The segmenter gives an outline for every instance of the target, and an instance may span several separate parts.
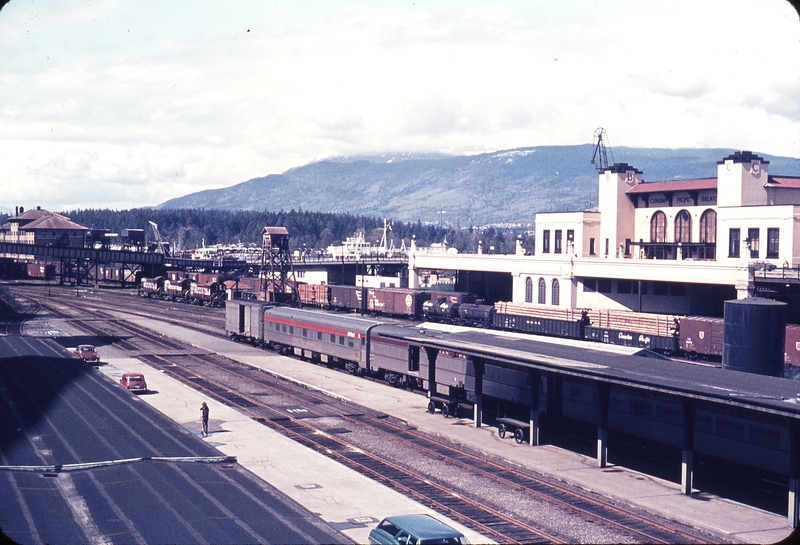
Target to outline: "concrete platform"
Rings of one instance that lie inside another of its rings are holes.
[[[428,432],[441,435],[585,488],[614,497],[693,526],[721,534],[731,541],[745,543],[773,543],[786,538],[792,530],[786,517],[706,494],[682,495],[679,484],[662,480],[619,466],[597,467],[595,459],[548,445],[533,447],[517,444],[510,438],[500,439],[494,427],[475,428],[470,420],[446,418],[426,413],[427,401],[423,396],[239,344],[159,323],[161,333],[264,370],[272,374],[394,416]],[[204,400],[209,404],[211,417],[209,441],[224,454],[237,456],[239,462],[357,542],[365,543],[370,529],[383,517],[392,514],[430,512],[425,507],[293,442],[244,416],[161,374],[135,359],[118,358],[108,349],[100,355],[108,364],[99,368],[116,381],[122,372],[141,371],[147,376],[148,386],[159,394],[143,395],[141,399],[196,433],[200,434],[199,407]],[[487,539],[437,514],[439,518],[462,530],[472,543],[486,543]],[[139,325],[153,327],[153,322],[136,319]]]

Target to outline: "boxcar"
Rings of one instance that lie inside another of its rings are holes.
[[[331,285],[330,288],[330,306],[337,309],[346,310],[361,310],[362,288],[358,288],[354,286]]]
[[[721,358],[723,345],[724,319],[696,316],[687,316],[682,318],[680,322],[679,341],[680,349],[688,355],[695,356],[700,355]]]
[[[298,284],[298,294],[299,300],[302,305],[326,308],[330,305],[330,286],[317,284]]]
[[[785,338],[785,363],[796,366],[800,366],[800,325],[787,324]]]
[[[226,302],[226,333],[232,340],[241,340],[253,343],[259,346],[263,345],[263,311],[267,305],[260,301],[244,300],[233,300]]]
[[[367,289],[367,310],[382,314],[415,318],[423,316],[423,303],[431,298],[429,292],[416,290],[405,288],[382,288],[372,289]]]

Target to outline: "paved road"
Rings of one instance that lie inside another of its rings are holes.
[[[62,466],[61,471],[0,470],[0,526],[6,535],[19,543],[73,544],[78,543],[344,543],[347,539],[263,481],[235,464],[151,459],[157,457],[200,459],[219,459],[219,452],[112,382],[89,365],[65,356],[62,348],[50,340],[27,337],[0,337],[0,466]],[[69,464],[90,464],[73,471]],[[91,465],[102,462],[116,462],[109,465]]]

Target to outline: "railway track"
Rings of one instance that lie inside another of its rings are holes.
[[[271,376],[228,359],[206,354],[191,354],[177,360],[167,356],[145,355],[139,356],[149,364],[231,406],[235,406],[259,422],[440,512],[498,542],[513,543],[561,542],[565,538],[543,532],[535,526],[470,498],[466,494],[419,474],[400,463],[387,460],[310,424],[308,420],[290,416],[284,407],[275,408],[264,403],[260,397],[242,393],[242,383],[248,383],[276,395],[289,396],[296,405],[311,405],[315,407],[331,403],[331,399],[309,390],[284,383],[276,386]],[[345,410],[333,415],[354,426],[367,426],[386,441],[402,441],[419,455],[454,463],[462,470],[492,480],[521,494],[556,506],[594,524],[606,526],[636,542],[657,543],[712,542],[695,532],[676,528],[674,523],[651,518],[558,484],[509,465],[486,459],[481,455],[435,439],[390,418],[365,411]],[[171,350],[187,350],[183,344],[162,337],[144,328],[115,320],[114,326]],[[107,335],[95,323],[73,319],[73,323],[89,331]],[[119,347],[140,351],[141,347],[120,339]],[[69,319],[71,315],[55,310],[56,314]],[[65,306],[78,305],[69,299]]]

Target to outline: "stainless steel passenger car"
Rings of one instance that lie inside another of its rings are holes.
[[[382,323],[378,321],[291,308],[275,307],[265,309],[263,316],[263,340],[266,345],[283,354],[291,354],[322,363],[341,364],[351,373],[357,374],[368,368],[370,330]]]

